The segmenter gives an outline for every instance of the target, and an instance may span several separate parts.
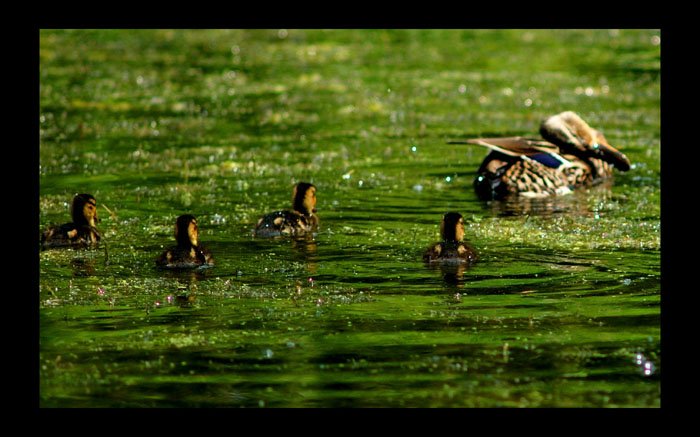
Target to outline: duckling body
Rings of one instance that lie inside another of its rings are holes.
[[[271,237],[285,235],[301,235],[314,232],[318,228],[319,220],[316,214],[315,206],[317,202],[316,195],[316,187],[312,184],[301,182],[296,185],[293,191],[293,209],[289,210],[278,211],[266,214],[257,221],[254,231],[255,236]]]
[[[156,264],[161,267],[174,269],[181,268],[194,268],[206,265],[213,266],[214,262],[213,257],[210,251],[204,247],[198,244],[198,231],[196,219],[190,215],[182,215],[177,218],[175,225],[175,238],[178,244],[169,248],[156,258]]]
[[[87,194],[77,194],[72,201],[71,210],[72,222],[57,226],[51,226],[41,234],[41,244],[45,247],[76,246],[88,245],[97,243],[100,239],[100,234],[95,226],[97,222],[101,221],[97,215],[96,201],[93,195]]]
[[[441,229],[442,241],[431,244],[423,253],[423,262],[448,262],[473,263],[477,261],[478,257],[475,249],[470,245],[462,241],[464,237],[464,221],[462,216],[458,213],[451,212],[444,215],[442,219]]]
[[[285,210],[266,214],[258,220],[254,233],[258,236],[298,235],[312,232],[318,225],[318,220],[316,216],[308,216],[294,210]]]
[[[596,184],[613,176],[613,167],[623,172],[630,169],[630,161],[626,156],[610,145],[602,134],[593,129],[574,112],[567,111],[545,119],[540,126],[540,133],[545,140],[523,137],[491,138],[482,138],[463,141],[450,141],[451,144],[472,144],[487,147],[491,150],[480,166],[474,183],[477,194],[483,199],[497,199],[509,196],[538,197],[567,194],[577,187]]]

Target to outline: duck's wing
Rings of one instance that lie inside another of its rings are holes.
[[[507,155],[519,157],[525,155],[532,155],[544,153],[559,153],[559,148],[552,143],[539,139],[535,139],[519,136],[517,137],[491,138],[481,138],[465,140],[453,140],[446,142],[449,144],[467,144],[483,146]]]

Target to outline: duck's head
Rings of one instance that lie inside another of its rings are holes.
[[[443,241],[462,241],[465,233],[464,222],[463,218],[460,213],[453,212],[443,215],[441,226],[441,233]]]
[[[567,111],[548,118],[541,123],[540,132],[543,138],[559,147],[563,153],[567,153],[583,158],[589,157],[601,159],[611,164],[620,171],[626,171],[630,169],[630,161],[625,155],[610,145],[601,133],[592,128],[574,112]]]
[[[96,199],[91,194],[78,194],[73,199],[71,208],[71,212],[73,223],[80,224],[86,224],[93,227],[101,220],[97,215]]]
[[[181,215],[176,219],[175,228],[175,238],[179,246],[198,246],[198,229],[195,217],[191,215]]]
[[[293,194],[293,209],[305,215],[309,216],[317,212],[315,208],[317,202],[316,195],[316,187],[310,183],[300,182],[294,187]]]

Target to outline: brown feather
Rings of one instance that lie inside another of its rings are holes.
[[[512,156],[532,155],[542,153],[558,153],[560,148],[546,141],[522,137],[506,137],[504,138],[480,138],[463,141],[448,141],[448,144],[469,144],[481,146]]]

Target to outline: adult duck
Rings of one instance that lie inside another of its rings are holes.
[[[539,197],[568,194],[577,187],[596,184],[613,176],[613,168],[623,171],[630,170],[630,161],[623,153],[612,147],[600,132],[592,128],[574,112],[568,111],[547,118],[541,123],[540,133],[544,140],[524,137],[480,138],[463,141],[449,141],[450,144],[470,144],[482,146],[491,149],[478,170],[474,183],[478,196],[483,199],[498,199],[510,196]]]

